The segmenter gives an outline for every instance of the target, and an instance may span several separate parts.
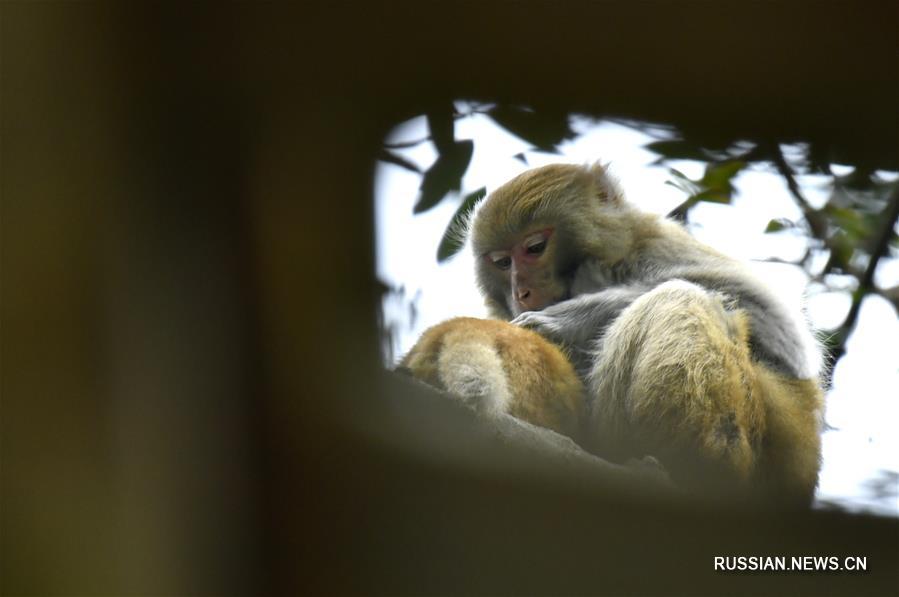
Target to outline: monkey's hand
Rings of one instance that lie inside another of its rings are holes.
[[[585,348],[600,330],[601,322],[597,320],[593,301],[583,300],[588,297],[579,297],[554,304],[540,311],[530,311],[522,313],[512,320],[513,324],[531,329],[557,344],[563,344],[573,347]]]
[[[551,340],[558,342],[562,341],[567,334],[563,324],[564,319],[556,314],[551,313],[550,310],[554,305],[545,310],[539,311],[529,311],[521,313],[510,322],[513,324],[530,329]]]
[[[530,311],[522,313],[512,320],[513,324],[532,329],[552,341],[582,350],[590,348],[594,340],[621,312],[645,291],[644,287],[634,286],[620,286],[589,294],[585,294],[550,306],[541,311]]]
[[[592,342],[586,330],[581,330],[582,334],[577,334],[577,338],[573,338],[573,330],[566,327],[567,319],[561,309],[557,309],[558,304],[541,311],[534,311],[524,312],[514,319],[511,323],[531,329],[552,342],[563,347],[572,364],[582,378],[588,373],[593,361],[592,352]]]

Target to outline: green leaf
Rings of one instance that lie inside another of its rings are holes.
[[[674,168],[669,168],[669,173],[676,177],[677,178],[683,180],[690,181],[693,182],[687,176],[680,171]]]
[[[708,157],[700,148],[683,140],[667,140],[663,141],[657,141],[647,144],[645,147],[651,151],[660,155],[666,159],[679,159],[707,161]]]
[[[688,199],[677,206],[668,213],[666,217],[682,223],[686,223],[689,210],[697,203],[691,198]]]
[[[486,195],[486,186],[467,195],[463,200],[451,219],[438,246],[437,257],[438,262],[443,262],[457,253],[463,247],[468,218],[475,207]]]
[[[747,164],[741,161],[728,161],[721,163],[711,163],[707,165],[704,175],[698,182],[689,178],[681,172],[673,168],[669,168],[669,173],[676,179],[665,183],[677,188],[687,194],[691,202],[687,209],[699,201],[724,204],[728,204],[732,201],[733,187],[729,181]]]
[[[715,189],[709,189],[696,194],[692,197],[696,202],[700,201],[712,203],[727,204],[731,202],[731,192],[725,192]]]
[[[778,219],[771,219],[763,233],[772,233],[781,231],[795,226],[792,221],[783,218]]]
[[[672,186],[683,192],[689,196],[692,196],[699,191],[699,187],[694,182],[681,172],[673,168],[669,168],[669,172],[676,180],[669,180],[665,181],[665,184]]]
[[[500,105],[490,109],[487,113],[496,123],[518,137],[530,143],[543,152],[557,153],[556,146],[562,142],[575,136],[574,132],[570,127],[567,113],[563,112],[539,110],[529,110],[524,108],[505,105]]]
[[[850,271],[849,265],[855,250],[856,243],[843,231],[838,231],[831,239],[831,264],[835,267],[844,272]]]
[[[420,196],[414,207],[413,212],[417,214],[430,209],[442,200],[450,190],[458,190],[461,186],[461,180],[469,165],[473,151],[473,143],[470,139],[456,142],[439,155],[436,161],[424,174],[420,188]]]
[[[708,165],[702,179],[699,181],[701,185],[707,188],[729,193],[732,189],[731,180],[736,174],[746,166],[745,162],[735,160],[721,163]]]
[[[695,190],[695,189],[680,181],[675,181],[667,180],[664,184],[674,187],[681,191],[689,196],[692,196]]]
[[[872,217],[867,217],[859,211],[848,208],[836,206],[832,204],[827,204],[823,209],[833,224],[844,232],[852,239],[856,241],[869,237],[873,232],[880,219],[876,215]]]

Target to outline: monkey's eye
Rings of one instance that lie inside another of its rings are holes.
[[[549,238],[547,234],[541,233],[536,233],[525,239],[524,244],[526,253],[532,255],[539,255],[543,253],[546,248]]]
[[[526,246],[526,253],[534,255],[538,255],[543,253],[545,249],[547,244],[546,240],[541,240]]]
[[[506,254],[489,254],[488,257],[495,267],[501,270],[507,270],[511,266],[512,260],[510,255]]]

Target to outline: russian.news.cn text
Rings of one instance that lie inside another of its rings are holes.
[[[725,572],[765,572],[769,571],[780,572],[863,572],[867,570],[867,556],[714,556],[714,570]]]

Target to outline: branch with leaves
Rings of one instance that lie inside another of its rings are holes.
[[[668,183],[684,192],[687,198],[669,213],[669,217],[685,222],[691,209],[701,202],[730,204],[736,193],[733,181],[750,164],[770,164],[784,180],[791,196],[803,214],[800,222],[772,219],[764,232],[774,233],[786,230],[800,230],[809,241],[809,247],[799,261],[791,262],[771,258],[764,261],[786,263],[802,267],[809,277],[827,287],[830,274],[850,275],[857,281],[849,311],[840,326],[829,331],[826,346],[831,366],[845,353],[846,341],[856,325],[862,301],[869,294],[876,293],[887,298],[899,310],[899,290],[875,288],[874,275],[879,263],[899,241],[894,231],[899,213],[899,183],[890,183],[880,179],[862,163],[850,174],[842,177],[831,172],[827,148],[806,143],[797,162],[793,157],[788,162],[779,140],[733,140],[710,148],[679,137],[672,127],[629,121],[626,125],[641,129],[656,138],[646,147],[659,155],[657,165],[672,160],[699,160],[707,165],[700,179],[693,180],[674,168],[669,169],[672,178]],[[422,176],[415,214],[431,209],[452,193],[460,190],[473,153],[473,141],[455,139],[454,121],[475,114],[486,115],[501,127],[531,144],[533,150],[556,153],[561,143],[574,137],[569,115],[556,111],[507,105],[469,104],[462,113],[451,103],[430,109],[426,115],[430,134],[423,139],[385,145],[378,158]],[[482,188],[464,195],[446,230],[438,248],[437,259],[442,262],[458,252],[464,243],[462,231],[473,208],[487,192]],[[833,192],[824,206],[816,209],[806,197],[797,176],[805,173],[825,174],[831,177]],[[438,155],[433,164],[424,172],[415,164],[394,152],[429,141],[433,143]],[[827,251],[827,261],[820,271],[812,273],[814,258]]]

